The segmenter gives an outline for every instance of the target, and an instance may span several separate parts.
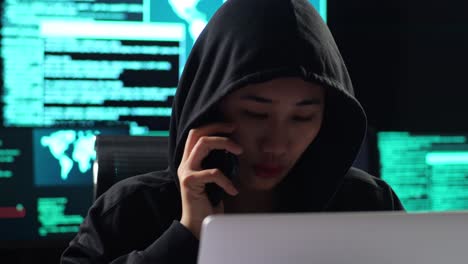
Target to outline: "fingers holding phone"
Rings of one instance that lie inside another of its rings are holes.
[[[232,177],[236,172],[237,168],[237,160],[236,155],[242,154],[242,148],[228,137],[235,129],[233,125],[222,123],[218,123],[190,130],[185,146],[183,157],[178,169],[178,175],[181,188],[182,200],[182,214],[181,223],[191,230],[194,235],[198,237],[203,219],[211,214],[224,212],[222,198],[227,194],[232,195],[236,195],[237,191],[232,182],[228,177]]]

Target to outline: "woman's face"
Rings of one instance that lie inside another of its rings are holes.
[[[240,169],[239,183],[242,188],[253,190],[271,190],[284,178],[308,146],[316,137],[320,129],[323,117],[324,107],[324,89],[319,85],[304,81],[299,78],[281,78],[270,81],[246,86],[237,90],[225,98],[221,103],[221,110],[226,120],[236,124],[237,128],[230,137],[243,147],[243,152],[239,157]]]

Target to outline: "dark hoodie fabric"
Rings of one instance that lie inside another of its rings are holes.
[[[401,203],[393,191],[385,182],[357,169],[351,167],[365,135],[367,121],[363,109],[354,96],[353,87],[345,65],[331,34],[323,21],[307,0],[228,0],[215,14],[197,40],[185,66],[173,103],[170,132],[168,169],[129,178],[116,184],[97,200],[90,209],[79,232],[62,255],[62,263],[196,263],[198,249],[198,240],[179,221],[181,214],[180,188],[176,172],[182,157],[185,141],[190,129],[212,122],[216,112],[216,103],[227,94],[248,84],[263,82],[279,77],[300,77],[307,81],[321,84],[326,89],[324,120],[318,136],[308,147],[295,166],[277,188],[281,202],[275,212],[377,211],[388,210],[403,210]]]

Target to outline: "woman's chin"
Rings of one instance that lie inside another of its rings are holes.
[[[243,179],[240,179],[240,184],[242,188],[250,191],[270,191],[274,189],[281,181],[284,177],[284,172],[278,173],[267,173],[257,172],[253,170],[245,174]]]
[[[254,191],[270,191],[274,189],[277,185],[278,183],[277,179],[262,179],[254,178],[246,185],[247,189]]]

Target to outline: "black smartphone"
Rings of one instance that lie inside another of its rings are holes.
[[[204,169],[209,169],[218,168],[226,177],[232,181],[236,177],[237,177],[239,165],[238,159],[236,155],[231,153],[224,150],[213,150],[202,160],[201,167]],[[228,194],[219,186],[215,183],[209,183],[205,185],[205,190],[210,201],[213,207],[216,207],[220,202],[222,200],[226,198]]]

